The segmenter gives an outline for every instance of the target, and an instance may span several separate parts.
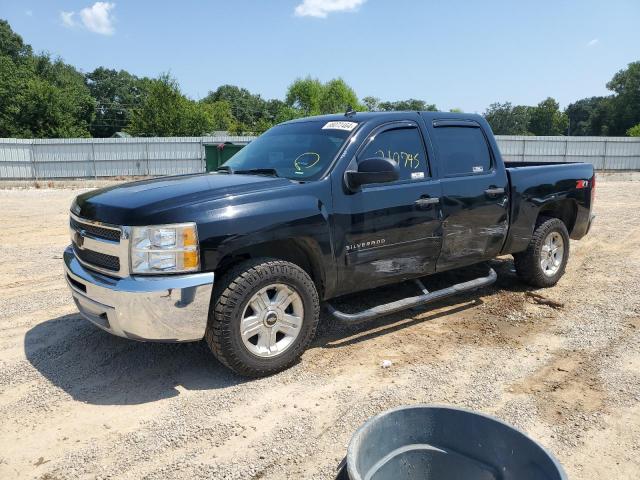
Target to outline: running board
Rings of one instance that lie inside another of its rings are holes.
[[[325,304],[330,314],[340,321],[349,324],[356,324],[370,320],[406,309],[426,304],[464,292],[470,291],[493,284],[497,278],[496,273],[491,267],[487,276],[481,277],[468,281],[456,284],[452,286],[431,292],[427,290],[419,279],[414,281],[423,292],[422,295],[410,297],[374,307],[357,313],[350,314],[336,310],[333,306],[328,303]]]

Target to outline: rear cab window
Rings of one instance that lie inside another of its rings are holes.
[[[479,175],[488,173],[492,167],[492,161],[490,151],[484,134],[479,126],[439,126],[432,129],[433,140],[438,152],[441,168],[444,176]]]
[[[423,143],[421,135],[417,127],[409,126],[398,126],[385,129],[374,134],[358,156],[358,161],[374,157],[381,157],[389,159],[398,164],[400,172],[399,181],[414,181],[423,179],[429,176],[429,171],[426,152]]]

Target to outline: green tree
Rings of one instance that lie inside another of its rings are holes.
[[[368,111],[374,112],[379,110],[380,99],[377,97],[371,96],[367,96],[362,99],[362,102],[365,107]]]
[[[177,112],[178,122],[177,120],[178,127],[172,136],[198,136],[210,133],[214,130],[214,124],[213,119],[214,115],[213,108],[215,107],[203,105],[198,102],[183,97]],[[179,117],[182,117],[182,125]]]
[[[290,106],[285,102],[277,99],[267,100],[267,108],[268,116],[271,126],[275,124],[290,120],[301,116],[301,112]]]
[[[569,135],[580,136],[591,136],[608,135],[610,126],[612,111],[612,97],[591,97],[579,100],[567,106],[565,112],[569,121]]]
[[[168,74],[163,74],[157,79],[147,81],[146,89],[147,93],[139,108],[134,110],[127,132],[137,136],[197,136],[209,133],[214,129],[213,112],[213,107],[205,102],[196,102],[183,95],[176,80]]]
[[[640,123],[632,127],[627,130],[626,134],[631,137],[640,137]]]
[[[58,60],[52,61],[46,56],[37,56],[24,61],[14,62],[9,56],[0,56],[0,136],[11,137],[55,138],[62,137],[89,137],[88,127],[94,112],[94,103],[83,82],[82,75],[70,66]]]
[[[273,123],[276,124],[291,120],[297,118],[299,118],[303,116],[301,112],[292,107],[286,106],[279,110],[275,118]]]
[[[212,126],[213,130],[222,131],[227,131],[231,129],[234,124],[235,120],[233,116],[230,103],[225,100],[221,100],[210,103],[205,102],[201,102],[205,104],[205,109],[209,110],[212,120]]]
[[[640,122],[640,60],[629,64],[627,68],[619,71],[613,77],[607,84],[607,88],[616,94],[612,100],[613,114],[610,129],[610,134],[617,135],[623,135],[630,128]]]
[[[266,102],[266,115],[268,119],[272,120],[276,118],[280,112],[288,108],[288,105],[284,101],[277,99],[272,99],[267,101]]]
[[[303,79],[301,78],[296,79],[288,88],[286,98],[286,103],[291,107],[301,111],[305,116],[314,115],[319,115],[321,112],[321,104],[323,93],[323,85],[318,79],[314,79],[309,76]]]
[[[126,129],[131,119],[132,110],[140,106],[145,93],[144,87],[145,81],[123,70],[116,70],[100,67],[86,75],[86,83],[96,103],[96,114],[89,130],[93,137],[110,137],[116,132]]]
[[[29,137],[31,134],[31,125],[25,123],[18,118],[22,115],[22,108],[25,102],[26,90],[25,86],[33,77],[31,69],[26,67],[22,64],[18,64],[10,57],[6,55],[0,55],[0,137]]]
[[[14,32],[6,20],[0,19],[0,55],[7,56],[16,61],[30,58],[33,54],[31,46],[24,43],[22,37]]]
[[[382,111],[437,111],[437,107],[433,104],[427,104],[424,100],[412,99],[406,100],[381,102],[379,105],[379,109]]]
[[[356,110],[360,107],[357,95],[353,89],[347,85],[345,81],[341,78],[337,78],[329,81],[323,85],[320,100],[320,112],[324,114],[343,113],[350,107]]]
[[[235,120],[235,128],[246,131],[253,132],[261,120],[268,116],[267,106],[267,102],[258,95],[253,94],[246,89],[231,85],[222,85],[215,90],[210,92],[202,101],[206,103],[212,103],[222,101],[226,101],[229,105],[233,116]]]
[[[568,126],[568,119],[567,115],[560,111],[558,102],[554,99],[549,97],[532,108],[529,121],[528,129],[535,135],[545,136],[562,135],[566,135]]]
[[[361,105],[355,92],[343,79],[339,78],[333,79],[323,84],[320,80],[309,77],[303,78],[298,78],[289,86],[286,97],[286,102],[288,106],[299,111],[302,116],[326,114],[345,112],[348,107],[350,107],[357,111],[366,109],[366,106]]]
[[[42,138],[90,137],[88,129],[93,109],[93,105],[91,97],[78,98],[77,92],[72,89],[68,90],[59,88],[37,76],[29,79],[25,86],[25,90],[20,107],[20,112],[14,119],[18,125],[24,125],[25,136]]]
[[[21,37],[13,32],[6,21],[0,21],[0,136],[9,137],[28,137],[43,138],[66,137],[81,137],[89,135],[88,128],[94,113],[95,105],[88,89],[84,83],[84,76],[73,67],[58,59],[54,60],[47,54],[34,55],[30,46],[24,44]]]
[[[484,113],[484,117],[490,125],[495,135],[532,135],[528,130],[532,107],[520,105],[514,106],[509,102],[501,103],[496,102],[490,105]]]

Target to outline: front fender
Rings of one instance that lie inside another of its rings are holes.
[[[256,198],[247,202],[233,203],[209,210],[205,219],[197,225],[204,271],[215,271],[224,258],[240,250],[251,251],[251,247],[268,242],[293,239],[304,239],[312,245],[311,251],[320,257],[312,259],[322,270],[322,276],[328,287],[335,282],[335,265],[330,226],[328,216],[328,204],[317,196],[300,192],[300,195],[284,196],[273,198]]]

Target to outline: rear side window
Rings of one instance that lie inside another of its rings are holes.
[[[445,176],[482,174],[488,172],[491,168],[491,158],[486,140],[480,128],[472,127],[448,126],[433,128],[433,138],[439,153],[440,160]]]
[[[400,170],[400,181],[409,180],[419,180],[428,176],[427,159],[420,133],[416,127],[403,127],[385,130],[377,134],[373,138],[360,154],[358,160],[374,157],[382,157],[390,159],[399,164]]]

